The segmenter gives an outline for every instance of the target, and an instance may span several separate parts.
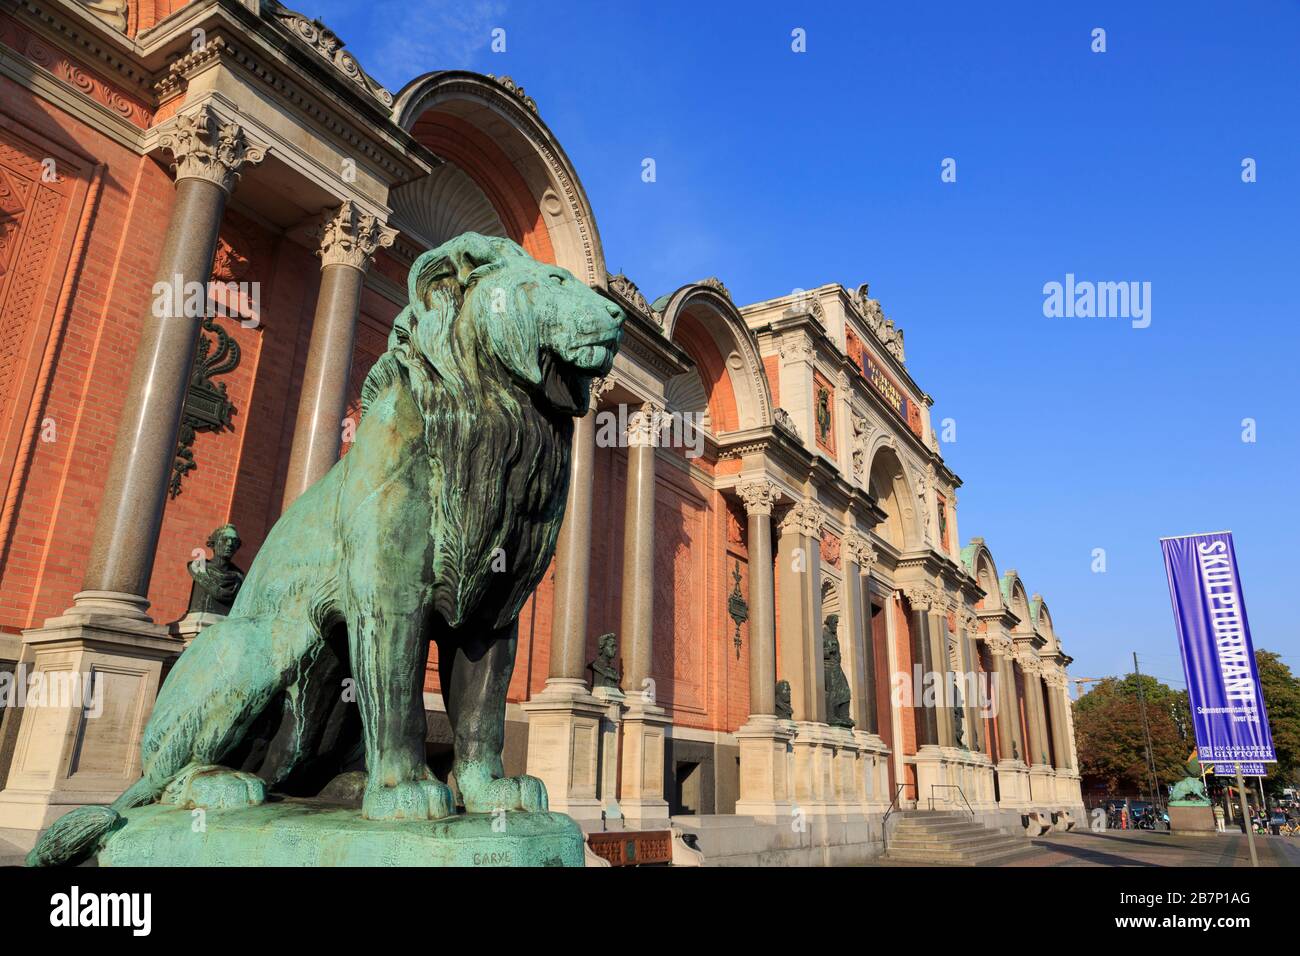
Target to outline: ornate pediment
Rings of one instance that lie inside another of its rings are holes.
[[[865,282],[855,291],[849,293],[851,304],[859,316],[883,346],[901,365],[904,361],[903,334],[902,328],[897,328],[892,320],[886,318],[878,300],[869,297],[869,285]]]
[[[354,56],[344,48],[344,42],[321,21],[288,9],[274,0],[270,0],[264,9],[268,17],[272,18],[284,26],[309,48],[333,66],[335,70],[390,110],[394,103],[393,95],[362,69]]]
[[[661,327],[663,326],[663,314],[655,310],[632,280],[622,273],[609,276],[608,283],[610,290],[623,299],[634,308],[651,318]]]

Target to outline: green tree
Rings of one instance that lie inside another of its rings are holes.
[[[1185,693],[1172,689],[1150,676],[1129,674],[1124,677],[1105,679],[1074,703],[1074,719],[1081,774],[1086,787],[1114,793],[1149,789],[1145,745],[1138,692],[1139,680],[1146,699],[1146,710],[1151,736],[1152,754],[1159,782],[1166,786],[1182,778],[1187,757],[1194,745],[1189,736],[1190,720]]]
[[[1278,761],[1276,765],[1269,767],[1267,789],[1277,792],[1287,786],[1296,786],[1300,779],[1300,680],[1277,653],[1257,649],[1255,656],[1261,687]]]

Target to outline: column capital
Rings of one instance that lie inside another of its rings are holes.
[[[158,144],[172,153],[177,182],[183,179],[202,179],[218,186],[229,195],[245,166],[260,163],[266,155],[266,147],[250,144],[241,125],[223,118],[205,102],[194,110],[177,114],[158,140]]]
[[[1010,658],[1014,656],[1010,639],[1000,634],[987,634],[984,638],[985,642],[989,648],[991,653],[995,657],[1006,657]]]
[[[596,378],[592,380],[590,388],[590,395],[589,410],[594,412],[598,410],[600,401],[602,397],[613,389],[616,383],[612,373],[603,377]]]
[[[820,540],[822,529],[826,519],[825,513],[821,506],[811,499],[806,498],[793,504],[779,523],[779,528],[782,534],[791,533],[803,534]]]
[[[627,426],[627,442],[630,447],[652,447],[657,444],[658,436],[663,424],[663,417],[666,413],[663,406],[654,402],[645,402],[639,409],[629,414]]]
[[[770,516],[776,504],[782,497],[782,492],[775,482],[765,477],[740,482],[736,487],[736,492],[743,502],[747,515],[757,515]]]
[[[330,265],[345,265],[365,272],[378,248],[391,247],[399,231],[386,225],[375,216],[363,210],[353,200],[344,200],[313,232],[313,237],[319,240],[320,246],[317,252],[323,268]]]
[[[938,607],[939,598],[932,587],[926,584],[906,584],[900,589],[907,599],[913,610],[929,611]]]
[[[865,577],[869,575],[872,566],[878,559],[878,554],[872,546],[868,538],[855,530],[850,530],[843,536],[842,547],[848,561],[857,564],[861,576]]]

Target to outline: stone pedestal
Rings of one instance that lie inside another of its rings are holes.
[[[1009,809],[1020,809],[1029,806],[1030,800],[1029,770],[1020,760],[1002,760],[997,765],[999,800],[1001,807]]]
[[[735,810],[737,815],[788,820],[792,807],[790,768],[793,740],[796,732],[794,723],[768,715],[751,715],[747,723],[735,732],[740,752],[740,791]]]
[[[856,772],[860,794],[859,801],[864,813],[883,812],[891,802],[892,796],[889,792],[888,779],[888,762],[891,751],[878,735],[855,729],[854,737],[858,747],[858,766]]]
[[[841,814],[860,813],[862,809],[863,787],[857,775],[860,748],[851,728],[829,727],[828,732],[828,749],[831,765],[831,786],[827,794],[828,809]]]
[[[607,706],[588,693],[585,683],[579,679],[551,678],[542,692],[521,705],[529,717],[527,772],[541,779],[546,786],[550,808],[580,820],[599,820],[603,806],[597,792],[601,725]]]
[[[623,824],[623,814],[617,798],[619,766],[619,739],[625,696],[618,688],[596,687],[591,694],[606,707],[605,714],[600,723],[599,746],[598,797],[604,810],[606,826],[617,828]]]
[[[796,733],[792,743],[793,765],[792,796],[797,808],[808,814],[822,814],[838,810],[833,768],[836,738],[828,724],[811,721],[800,721],[795,723]]]
[[[182,651],[183,643],[143,616],[129,617],[100,610],[94,594],[78,594],[78,606],[65,615],[47,620],[43,627],[24,632],[23,641],[31,657],[31,683],[18,732],[6,789],[0,792],[0,828],[41,830],[78,805],[110,803],[141,776],[140,741],[157,693],[164,666]],[[122,595],[105,595],[104,606],[120,609]]]
[[[1218,831],[1212,805],[1208,804],[1197,806],[1180,806],[1172,804],[1168,807],[1171,831],[1175,833],[1199,832],[1214,833]]]
[[[664,710],[657,706],[643,703],[636,697],[623,716],[621,732],[622,745],[620,805],[626,827],[640,829],[660,829],[668,827],[669,813],[668,803],[664,798],[664,771],[666,730],[670,722]]]
[[[225,615],[203,612],[191,612],[181,619],[167,626],[167,630],[170,636],[182,642],[185,649],[188,647],[202,630],[225,619]]]
[[[1044,765],[1035,765],[1030,768],[1029,774],[1030,786],[1030,802],[1036,806],[1043,806],[1056,804],[1055,781],[1055,775],[1052,769]]]
[[[919,748],[918,752],[912,759],[916,772],[916,808],[920,810],[931,810],[931,797],[935,800],[935,808],[942,809],[945,789],[950,783],[947,764],[942,749],[936,745],[926,745]]]

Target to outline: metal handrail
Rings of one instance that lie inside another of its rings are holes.
[[[899,796],[907,785],[906,783],[901,783],[897,785],[893,798],[882,819],[882,852],[887,853],[888,849],[888,835],[887,822],[889,817],[895,809],[902,809],[897,804]]]
[[[973,809],[966,798],[962,789],[959,785],[939,785],[931,784],[931,793],[929,799],[929,810],[934,811],[934,791],[936,788],[941,789],[956,789],[966,807],[967,811],[973,819],[975,816]]]

